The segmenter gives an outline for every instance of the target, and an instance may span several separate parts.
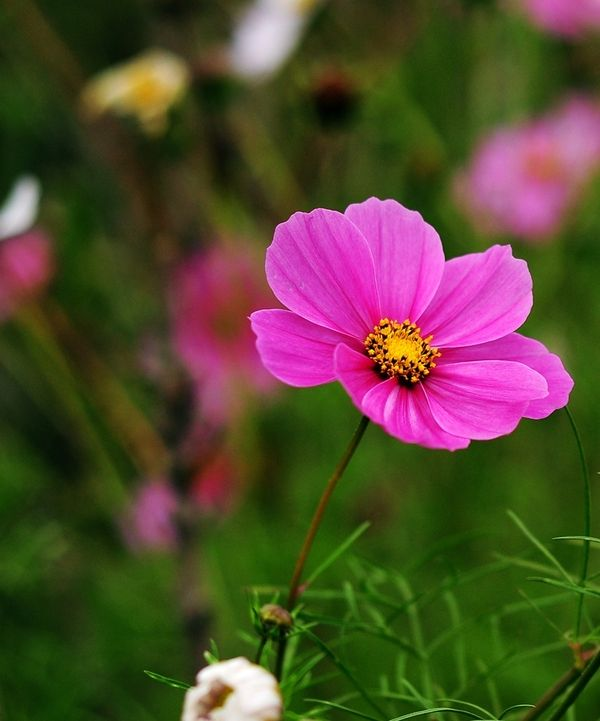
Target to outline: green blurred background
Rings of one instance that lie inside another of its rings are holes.
[[[119,522],[146,470],[123,441],[110,390],[113,383],[169,447],[171,426],[183,423],[169,388],[142,373],[140,357],[145,339],[156,339],[168,366],[177,367],[169,348],[166,282],[171,265],[188,251],[228,237],[241,238],[262,257],[275,225],[296,210],[344,207],[372,195],[391,197],[418,211],[439,230],[448,257],[484,249],[493,241],[478,234],[455,206],[451,192],[453,173],[468,160],[477,139],[496,125],[540,114],[573,89],[598,93],[600,40],[565,42],[543,34],[502,3],[482,0],[331,0],[315,9],[297,49],[277,73],[259,84],[230,78],[221,58],[242,2],[188,0],[6,0],[0,6],[0,195],[5,196],[18,175],[33,172],[43,183],[41,224],[53,238],[57,271],[48,294],[0,327],[0,718],[9,720],[170,719],[179,717],[183,693],[144,677],[144,668],[190,682],[203,661],[198,647],[191,650],[180,603],[185,564],[193,563],[207,638],[214,638],[223,657],[254,654],[249,604],[252,586],[284,588],[320,490],[358,422],[358,413],[339,385],[303,390],[281,388],[275,400],[249,400],[244,414],[226,429],[227,446],[244,466],[244,482],[231,513],[198,519],[192,550],[132,552],[122,538]],[[526,579],[539,573],[501,557],[545,562],[505,513],[509,508],[578,575],[580,547],[551,541],[552,536],[582,534],[583,488],[575,442],[564,410],[541,422],[523,421],[512,435],[452,454],[404,445],[371,426],[332,503],[314,550],[311,567],[365,519],[372,525],[353,548],[318,580],[324,590],[373,584],[391,601],[402,602],[402,592],[378,566],[405,573],[415,593],[425,594],[421,618],[425,645],[439,639],[431,652],[435,685],[486,706],[531,703],[573,663],[563,632],[573,628],[575,598]],[[599,466],[599,424],[600,184],[591,185],[559,237],[537,246],[504,237],[528,263],[534,280],[534,309],[523,330],[560,353],[577,383],[570,403],[587,451],[593,483]],[[192,68],[192,89],[174,111],[166,136],[148,140],[130,120],[83,118],[78,97],[83,83],[97,72],[157,44],[183,56]],[[369,687],[398,674],[398,647],[372,637],[349,638],[344,657]],[[600,719],[600,684],[589,689],[578,719]],[[350,688],[341,678],[306,694],[331,699]],[[531,610],[523,596],[559,596],[542,614]],[[335,615],[345,602],[314,598],[320,612]],[[406,675],[418,686],[422,669],[408,656]],[[440,637],[461,618],[472,619],[456,637]],[[597,598],[587,600],[591,628],[600,621]],[[391,718],[416,708],[399,701],[389,706]],[[410,635],[411,618],[399,618],[398,636]]]

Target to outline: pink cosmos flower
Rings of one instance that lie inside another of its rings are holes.
[[[566,37],[573,38],[580,36],[588,30],[598,30],[600,26],[600,2],[596,0],[521,0],[522,7],[534,23],[542,29],[554,34]]]
[[[455,188],[458,201],[481,230],[493,234],[507,233],[529,240],[541,240],[558,232],[566,214],[578,199],[585,185],[600,167],[600,107],[583,97],[571,97],[555,111],[540,119],[521,125],[500,128],[480,143],[468,168],[458,174]]]
[[[273,379],[264,369],[255,348],[254,339],[246,321],[248,315],[257,305],[272,301],[272,297],[264,286],[252,257],[244,250],[215,247],[205,253],[198,253],[187,259],[175,272],[171,288],[171,298],[174,346],[196,385],[202,415],[216,424],[227,422],[242,409],[244,396],[250,391],[266,394],[273,389]]]
[[[176,543],[176,533],[174,518],[177,508],[177,499],[174,491],[165,478],[159,478],[148,481],[139,488],[133,501],[132,505],[122,523],[123,534],[128,545],[134,550],[174,550]]]
[[[29,176],[23,176],[15,184],[8,198],[0,210],[0,320],[4,320],[14,314],[20,306],[36,297],[45,289],[53,274],[54,268],[50,239],[40,230],[32,227],[37,214],[40,192],[38,180]]]
[[[288,309],[259,310],[250,317],[264,365],[279,379],[293,386],[312,386],[339,380],[361,412],[398,439],[432,448],[457,449],[468,447],[470,439],[491,439],[511,432],[522,418],[543,418],[566,403],[573,383],[558,357],[550,353],[541,343],[514,332],[524,322],[532,306],[532,281],[525,262],[514,258],[510,246],[494,246],[486,251],[445,261],[440,237],[418,214],[394,201],[373,198],[348,207],[344,213],[319,208],[309,213],[296,213],[277,227],[266,260],[267,279],[276,296]]]

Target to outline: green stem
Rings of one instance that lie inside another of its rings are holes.
[[[343,455],[326,485],[313,516],[298,556],[289,586],[289,590],[286,607],[291,613],[297,600],[302,576],[306,562],[329,501],[338,482],[343,474],[360,442],[369,423],[369,419],[363,415]],[[287,633],[282,633],[278,641],[278,649],[275,670],[276,679],[281,680],[287,645]]]
[[[267,635],[262,635],[256,654],[254,663],[259,665],[261,661],[263,652],[266,645],[267,639]]]
[[[582,546],[582,566],[579,585],[584,586],[587,579],[589,566],[590,544],[589,538],[591,534],[591,488],[589,480],[589,472],[580,435],[571,412],[567,405],[565,409],[575,437],[578,451],[583,479],[584,491],[584,528],[583,532],[584,538]],[[584,600],[584,594],[580,594],[578,599],[575,629],[575,638],[578,639],[580,635]]]

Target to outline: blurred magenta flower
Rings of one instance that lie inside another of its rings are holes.
[[[521,0],[522,7],[535,25],[553,34],[571,38],[580,36],[589,30],[600,30],[600,3],[596,0]]]
[[[275,295],[288,309],[259,310],[250,317],[264,365],[279,379],[293,386],[312,386],[339,380],[361,412],[398,439],[432,448],[458,449],[467,447],[471,439],[490,439],[512,432],[522,417],[543,418],[566,403],[573,383],[559,359],[538,342],[514,332],[525,321],[532,306],[532,281],[525,262],[514,258],[510,246],[494,246],[486,251],[445,261],[439,234],[416,213],[393,201],[373,198],[348,207],[344,213],[322,209],[296,214],[276,228],[274,239],[267,252],[266,274]]]
[[[0,321],[8,318],[23,304],[37,297],[46,287],[54,272],[54,267],[50,239],[40,230],[32,227],[36,219],[39,204],[40,190],[38,180],[29,176],[23,176],[15,184],[5,203],[0,210]]]
[[[209,514],[222,515],[227,513],[231,510],[239,489],[238,475],[230,458],[225,452],[219,452],[201,466],[192,479],[190,494],[193,501],[200,510]]]
[[[174,346],[195,384],[202,418],[214,424],[226,423],[241,411],[249,392],[265,394],[274,389],[273,379],[264,369],[256,350],[253,336],[246,319],[252,309],[265,303],[272,303],[272,297],[263,283],[260,272],[252,256],[242,249],[215,247],[205,253],[200,252],[188,258],[175,271],[171,285],[172,334]]]
[[[533,241],[548,238],[559,231],[567,212],[573,207],[586,183],[600,167],[600,107],[584,97],[572,97],[553,112],[539,119],[524,124],[498,129],[480,143],[469,166],[456,176],[455,192],[458,202],[482,231],[492,234],[509,234]]]
[[[125,539],[130,548],[135,551],[152,550],[162,550],[169,551],[174,549],[176,545],[176,531],[174,519],[178,504],[176,494],[166,479],[159,478],[148,481],[139,487],[131,505],[122,522],[122,531]]]

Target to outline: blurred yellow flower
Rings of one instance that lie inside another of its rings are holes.
[[[135,117],[145,133],[155,136],[161,134],[166,130],[168,110],[184,95],[190,83],[190,74],[186,63],[173,53],[158,48],[149,50],[131,60],[103,71],[90,80],[82,92],[82,101],[86,112],[93,116],[99,115],[106,112]]]

